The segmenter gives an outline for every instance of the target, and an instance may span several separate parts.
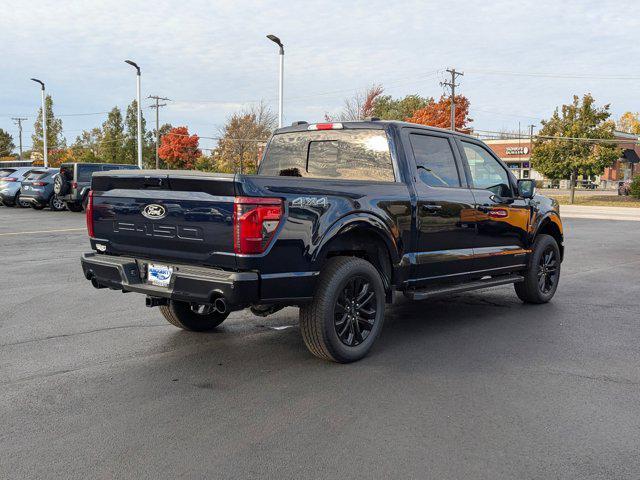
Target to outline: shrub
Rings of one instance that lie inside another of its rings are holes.
[[[636,175],[638,176],[635,176],[631,183],[630,190],[630,195],[636,198],[640,198],[640,175]]]

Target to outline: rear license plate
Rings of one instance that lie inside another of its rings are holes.
[[[148,282],[154,285],[159,286],[165,287],[169,286],[173,272],[173,268],[165,265],[155,264],[149,264],[147,278]]]

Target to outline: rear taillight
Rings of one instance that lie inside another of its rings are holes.
[[[89,191],[88,195],[88,199],[86,209],[86,219],[87,229],[89,237],[94,237],[94,230],[93,207],[93,191]]]
[[[17,181],[17,179],[12,177],[2,177],[4,178],[0,178],[0,181],[5,182],[13,182]]]
[[[234,203],[234,251],[238,254],[256,254],[263,253],[272,241],[283,215],[283,204],[281,199],[275,198],[247,197],[236,197]]]
[[[45,182],[34,182],[33,181],[32,186],[45,186],[48,184]]]
[[[71,182],[71,188],[76,189],[77,189],[78,184],[76,183],[78,182],[73,181],[75,182]]]

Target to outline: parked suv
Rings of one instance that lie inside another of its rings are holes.
[[[60,172],[54,179],[54,191],[62,200],[70,211],[79,212],[86,208],[87,199],[91,186],[92,173],[101,171],[131,169],[138,169],[137,165],[125,164],[83,163],[66,163],[61,165]]]
[[[56,168],[37,168],[31,170],[27,176],[22,182],[20,193],[21,200],[37,210],[43,209],[48,205],[52,211],[60,211],[65,209],[64,202],[54,193],[53,186],[53,178],[60,170]]]
[[[0,203],[7,206],[29,206],[20,200],[21,191],[20,193],[21,184],[24,179],[33,168],[34,167],[7,167],[0,170]]]

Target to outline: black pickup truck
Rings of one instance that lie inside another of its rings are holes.
[[[147,306],[158,306],[168,322],[187,330],[208,331],[222,323],[231,311],[250,307],[255,314],[267,315],[285,306],[300,306],[300,327],[305,344],[315,356],[339,362],[356,361],[367,354],[382,328],[385,304],[392,302],[395,290],[414,300],[512,283],[519,298],[528,303],[548,303],[557,289],[563,252],[563,232],[557,202],[535,193],[533,180],[517,180],[485,144],[470,136],[402,122],[371,121],[309,124],[302,121],[276,131],[268,144],[256,175],[234,175],[184,171],[115,171],[94,173],[86,215],[92,250],[81,258],[84,275],[95,286],[145,294]]]

